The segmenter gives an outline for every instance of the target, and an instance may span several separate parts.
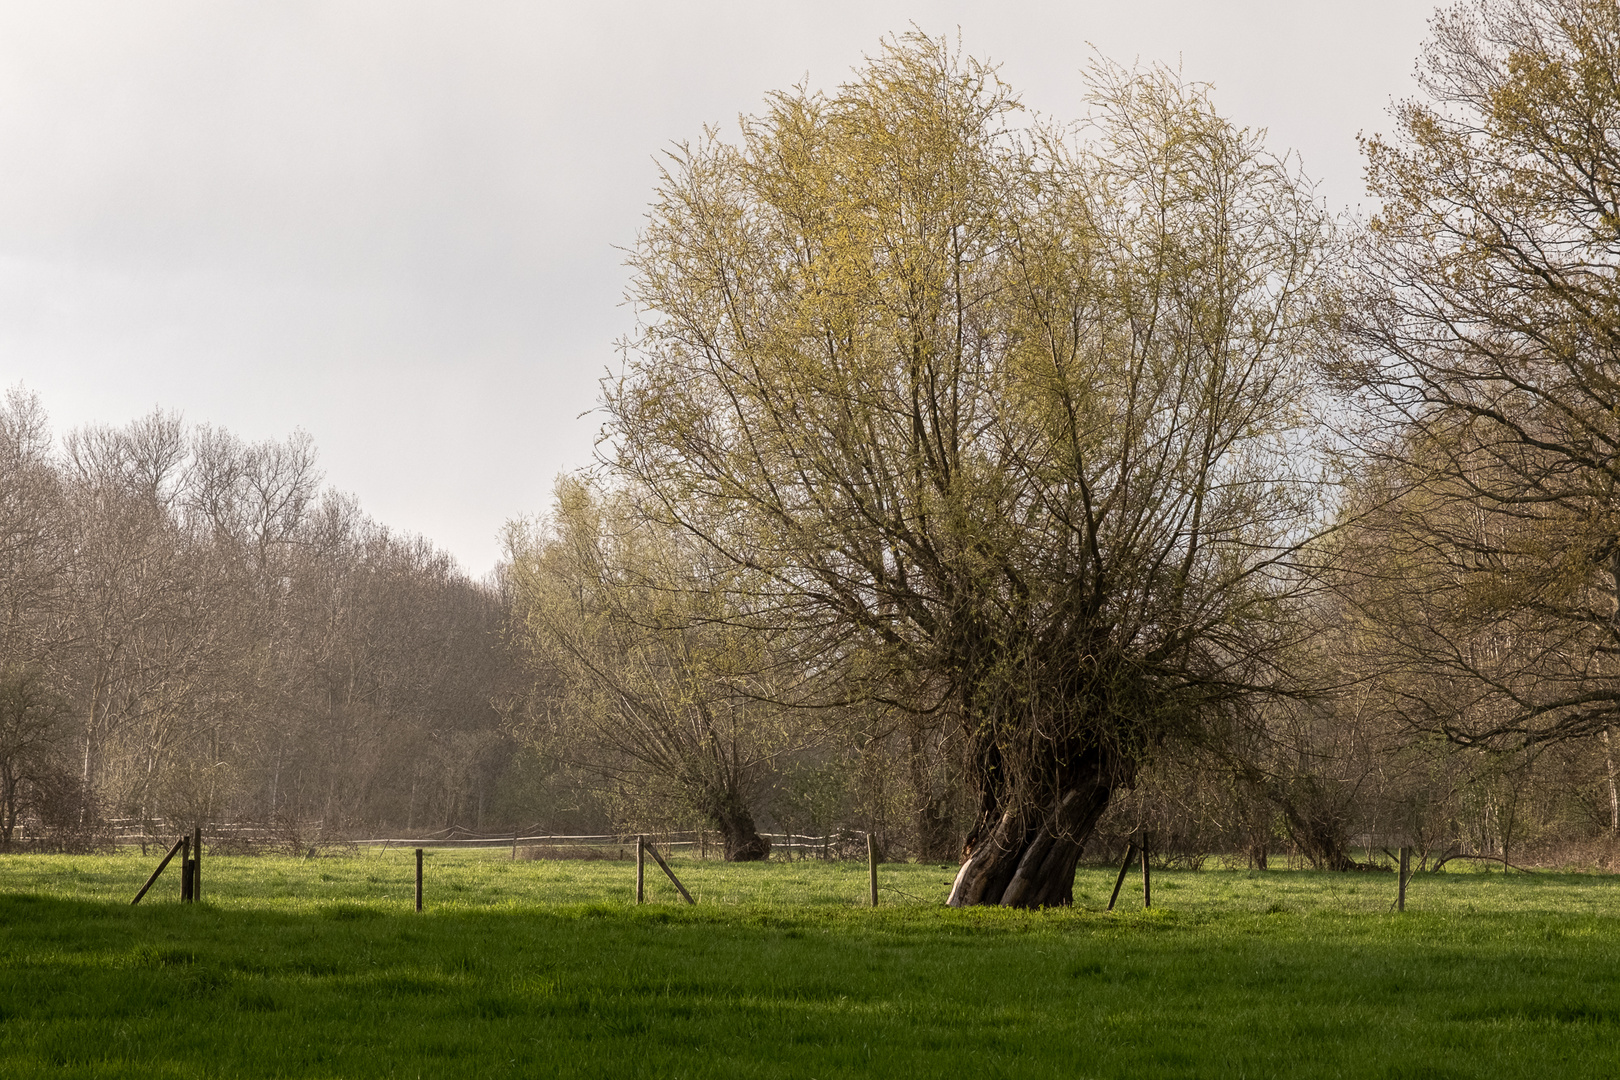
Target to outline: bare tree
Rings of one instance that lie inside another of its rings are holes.
[[[1390,688],[1405,722],[1473,747],[1509,749],[1605,733],[1620,709],[1620,392],[1620,244],[1614,227],[1620,202],[1620,145],[1613,132],[1620,101],[1620,8],[1591,0],[1479,0],[1437,15],[1418,73],[1425,94],[1396,108],[1397,135],[1367,144],[1370,188],[1383,204],[1366,235],[1345,322],[1355,348],[1340,372],[1362,391],[1371,421],[1360,580],[1351,587],[1377,646],[1362,654]]]
[[[26,786],[44,783],[62,740],[66,703],[55,693],[36,669],[9,667],[0,670],[0,851],[12,845]]]
[[[110,803],[130,807],[144,817],[159,811],[167,763],[205,718],[199,712],[214,676],[229,659],[232,608],[228,575],[204,540],[187,530],[176,512],[184,490],[186,449],[183,427],[178,418],[158,412],[122,428],[87,428],[66,439],[65,468],[72,524],[69,690],[80,716],[84,782],[103,792]]]
[[[92,427],[70,434],[56,455],[38,403],[18,390],[0,411],[0,667],[39,672],[67,701],[68,720],[56,730],[75,745],[77,779],[68,784],[58,754],[52,760],[53,805],[87,807],[86,794],[117,814],[202,820],[221,815],[323,817],[334,830],[364,822],[480,820],[512,749],[491,703],[511,668],[500,645],[501,599],[494,590],[468,581],[447,556],[419,538],[395,535],[366,518],[352,499],[321,493],[308,437],[250,444],[210,427],[187,430],[178,418],[159,412],[122,427]]]
[[[39,665],[59,641],[67,556],[63,491],[51,454],[51,439],[45,415],[38,398],[19,389],[8,390],[0,412],[0,666]]]

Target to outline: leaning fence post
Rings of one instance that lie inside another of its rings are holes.
[[[415,848],[415,910],[419,912],[423,911],[423,862],[424,852],[422,848]]]
[[[1403,845],[1400,849],[1398,876],[1397,910],[1404,913],[1406,900],[1406,891],[1410,873],[1410,858],[1412,849],[1410,845]]]
[[[636,902],[639,906],[644,900],[645,836],[638,834],[636,841],[636,871],[635,894]]]
[[[142,887],[131,901],[131,906],[137,905],[147,893],[177,852],[179,852],[184,842],[184,837],[177,840]]]
[[[1136,849],[1135,840],[1128,842],[1127,850],[1123,859],[1106,910],[1113,911]]]
[[[645,845],[646,849],[675,886],[687,903],[695,905],[695,900],[673,872],[665,859],[653,845]]]
[[[869,830],[867,834],[867,843],[869,867],[869,888],[870,906],[875,908],[878,904],[877,867],[875,837]]]

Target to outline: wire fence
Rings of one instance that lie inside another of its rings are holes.
[[[633,858],[637,835],[642,835],[665,851],[699,859],[723,859],[724,839],[716,830],[686,830],[577,834],[546,832],[538,824],[512,831],[480,832],[457,825],[429,831],[377,837],[355,836],[328,830],[320,819],[263,823],[209,822],[201,824],[202,836],[223,854],[283,851],[303,855],[365,848],[508,849],[512,858]],[[820,835],[786,832],[757,834],[770,843],[771,858],[837,860],[866,858],[866,833],[857,829],[839,829]],[[105,821],[107,840],[115,846],[163,847],[178,833],[194,828],[193,824],[161,818],[122,818]]]

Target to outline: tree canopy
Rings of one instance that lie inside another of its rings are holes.
[[[1368,664],[1408,723],[1482,748],[1520,746],[1606,731],[1620,709],[1620,504],[1616,500],[1620,469],[1620,175],[1620,10],[1612,3],[1577,0],[1488,0],[1439,14],[1418,75],[1425,95],[1398,106],[1396,135],[1368,143],[1369,185],[1383,205],[1366,235],[1345,312],[1351,356],[1342,369],[1367,405],[1369,464],[1361,497],[1366,523],[1356,596],[1371,636]]]
[[[1290,562],[1319,509],[1306,454],[1307,360],[1325,225],[1299,176],[1214,112],[1204,92],[1163,70],[1093,69],[1093,117],[1081,128],[1017,124],[1020,105],[994,71],[923,35],[894,39],[837,93],[778,92],[730,145],[716,134],[673,152],[632,264],[644,324],[607,396],[613,469],[647,495],[644,508],[750,572],[736,609],[763,625],[795,620],[812,663],[845,670],[847,693],[875,695],[955,723],[981,805],[952,903],[1050,904],[1068,899],[1075,859],[1113,789],[1129,781],[1143,749],[1169,734],[1194,732],[1278,687],[1277,653],[1289,637],[1288,603],[1303,583]]]

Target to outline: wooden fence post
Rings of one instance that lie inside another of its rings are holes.
[[[182,848],[185,838],[177,839],[143,886],[131,901],[131,906],[137,905],[150,889],[175,855]]]
[[[875,838],[869,830],[867,836],[867,841],[869,868],[869,886],[870,906],[875,908],[878,904],[877,868]]]
[[[191,839],[189,835],[183,835],[182,839],[181,860],[181,903],[190,903],[192,899],[192,881],[193,863],[191,857]]]
[[[511,857],[510,861],[515,862],[517,853],[518,843],[518,834],[514,833],[512,842]]]
[[[1133,840],[1128,843],[1127,850],[1121,864],[1108,905],[1106,910],[1113,911],[1136,849],[1136,844]]]
[[[202,831],[199,823],[195,826],[193,836],[192,895],[193,902],[200,902],[202,897],[201,876],[201,869],[203,860],[202,839]]]
[[[1141,865],[1144,907],[1148,909],[1151,905],[1151,893],[1149,856],[1150,836],[1145,833],[1141,847]]]
[[[420,913],[423,909],[423,864],[424,852],[422,848],[415,848],[415,911]]]
[[[695,905],[695,901],[685,887],[676,876],[664,858],[653,845],[646,845],[646,849],[675,886],[687,903]]]
[[[1404,913],[1406,901],[1406,891],[1410,873],[1410,858],[1412,849],[1410,845],[1403,845],[1400,849],[1398,876],[1397,910]]]
[[[644,876],[645,854],[645,835],[638,835],[636,842],[636,869],[635,898],[638,905],[644,903]]]

